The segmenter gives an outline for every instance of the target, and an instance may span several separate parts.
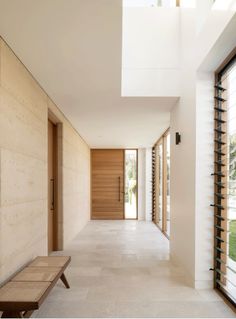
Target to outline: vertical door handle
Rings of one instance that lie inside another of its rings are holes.
[[[52,186],[51,201],[51,210],[54,210],[54,179],[51,179],[50,181]]]
[[[121,184],[121,180],[120,176],[118,177],[119,183],[119,203],[121,200],[120,194],[121,190],[120,188]]]

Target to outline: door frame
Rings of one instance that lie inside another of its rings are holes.
[[[63,125],[55,115],[49,108],[48,110],[48,121],[51,121],[55,126],[55,142],[54,151],[56,156],[55,165],[55,211],[53,221],[53,251],[63,250],[64,245],[63,240],[63,176],[62,172],[63,162]],[[47,136],[48,139],[48,133]]]
[[[124,150],[124,191],[123,189],[124,195],[124,220],[138,220],[138,184],[139,186],[138,177],[139,177],[138,172],[138,148],[127,148],[125,149]],[[125,218],[125,183],[126,173],[125,156],[125,151],[127,150],[135,150],[136,152],[136,180],[137,184],[136,197],[136,218]]]
[[[91,148],[91,153],[93,149],[94,150],[123,150],[123,177],[124,181],[123,186],[123,219],[121,220],[138,220],[138,184],[139,186],[138,178],[139,174],[138,173],[138,148],[114,148]],[[125,150],[136,150],[136,165],[137,183],[137,187],[136,206],[136,218],[131,219],[129,218],[126,219],[125,216]],[[94,218],[92,216],[92,161],[90,157],[90,195],[91,193],[90,200],[90,220],[94,220]]]

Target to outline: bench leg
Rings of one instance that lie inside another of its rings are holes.
[[[13,311],[4,311],[2,314],[1,318],[23,318],[23,316],[21,312]]]
[[[34,311],[32,310],[28,311],[25,311],[23,317],[24,318],[30,318]]]
[[[60,278],[64,284],[67,289],[71,288],[70,287],[68,282],[63,272]]]

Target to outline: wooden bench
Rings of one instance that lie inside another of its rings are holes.
[[[70,288],[65,276],[64,272],[69,263],[70,263],[71,257],[63,256],[50,256],[48,257],[37,257],[24,268],[15,275],[6,283],[0,288],[0,311],[2,311],[2,318],[29,318],[34,311],[39,308],[47,296],[60,278],[66,287],[66,288]]]

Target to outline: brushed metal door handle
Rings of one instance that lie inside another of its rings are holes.
[[[54,198],[54,179],[52,179],[50,180],[52,187],[52,191],[51,196],[52,194],[51,199],[51,210],[54,210],[54,203],[55,205]]]
[[[120,195],[121,191],[120,188],[121,180],[120,176],[118,177],[119,187],[119,199],[118,199],[120,203],[121,199]]]

